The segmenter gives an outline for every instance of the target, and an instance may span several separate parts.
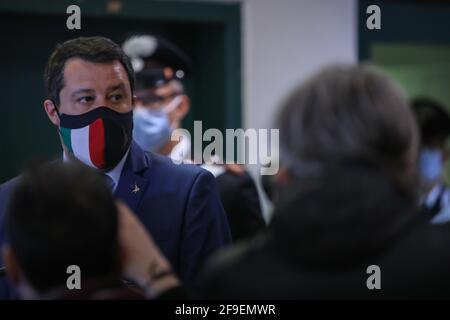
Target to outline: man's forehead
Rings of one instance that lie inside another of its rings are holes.
[[[115,82],[123,82],[128,83],[128,76],[122,64],[117,60],[101,63],[87,61],[80,58],[76,57],[74,58],[70,58],[66,63],[64,69],[64,79],[66,85],[75,84],[82,82],[85,84],[103,84]]]

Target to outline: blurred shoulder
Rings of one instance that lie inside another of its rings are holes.
[[[0,204],[1,204],[10,197],[10,196],[14,189],[18,184],[20,180],[21,176],[19,175],[7,181],[0,185]]]
[[[220,279],[224,280],[230,278],[251,277],[255,274],[254,265],[263,266],[261,269],[269,267],[270,263],[262,263],[263,260],[272,260],[267,257],[272,255],[269,244],[269,234],[262,232],[253,238],[252,238],[236,243],[231,247],[226,248],[220,251],[211,258],[206,271],[206,278],[217,280]]]
[[[4,220],[2,218],[5,214],[7,208],[12,194],[15,188],[18,184],[21,176],[17,176],[13,178],[0,185],[0,221]]]

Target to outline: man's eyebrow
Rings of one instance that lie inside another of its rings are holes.
[[[120,83],[120,84],[110,86],[107,88],[107,92],[111,92],[117,90],[124,90],[125,92],[125,87],[124,83]]]
[[[80,88],[82,89],[78,89],[71,94],[71,97],[74,98],[78,95],[83,94],[95,94],[95,90],[86,88]]]

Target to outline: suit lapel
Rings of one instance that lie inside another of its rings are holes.
[[[148,179],[143,176],[143,172],[149,167],[149,164],[142,149],[133,141],[131,147],[130,152],[122,171],[117,188],[114,195],[125,202],[132,210],[136,212],[136,210],[148,184]]]

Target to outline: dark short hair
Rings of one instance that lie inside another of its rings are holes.
[[[64,86],[64,69],[66,61],[72,58],[77,57],[90,62],[99,63],[105,63],[117,60],[123,65],[128,76],[132,93],[134,90],[135,75],[129,58],[123,51],[121,47],[108,38],[96,36],[94,37],[81,37],[66,41],[62,44],[58,44],[48,60],[44,75],[45,85],[48,99],[52,100],[58,107],[60,103],[60,92]]]
[[[80,266],[82,280],[114,275],[118,274],[118,231],[117,210],[111,193],[100,174],[85,166],[71,163],[49,163],[30,168],[21,176],[19,182],[12,195],[8,209],[6,227],[7,239],[16,258],[28,282],[40,293],[55,288],[65,286],[68,276],[67,267],[71,265]]]
[[[416,97],[411,102],[411,106],[416,118],[420,131],[421,141],[423,145],[427,145],[431,144],[437,140],[444,144],[447,137],[450,136],[450,117],[447,110],[444,105],[431,98],[425,97]]]
[[[316,74],[308,81],[296,89],[284,104],[278,117],[278,128],[280,128],[280,144],[281,160],[286,167],[298,168],[301,174],[319,174],[326,169],[335,167],[342,168],[360,164],[381,169],[401,185],[411,195],[415,193],[415,185],[409,180],[415,180],[415,166],[418,144],[418,136],[416,124],[405,95],[399,86],[375,67],[370,65],[351,66],[335,65],[326,68]]]

